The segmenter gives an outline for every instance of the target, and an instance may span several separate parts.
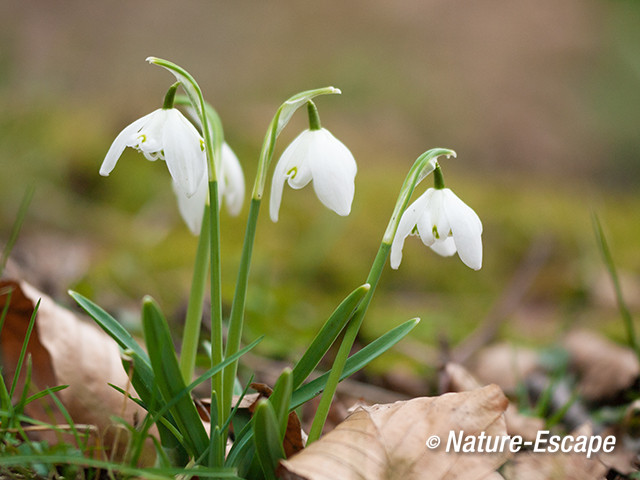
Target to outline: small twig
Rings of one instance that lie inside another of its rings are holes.
[[[502,323],[517,307],[533,282],[549,256],[551,248],[551,242],[545,238],[537,238],[532,242],[526,255],[511,279],[503,293],[482,322],[470,335],[451,351],[451,360],[464,365],[472,355],[495,338]]]

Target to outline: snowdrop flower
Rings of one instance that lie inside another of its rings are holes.
[[[161,108],[135,121],[124,129],[116,138],[109,149],[100,169],[100,174],[108,177],[126,147],[135,148],[149,160],[154,161],[159,158],[165,160],[170,173],[174,181],[187,198],[193,196],[205,175],[206,161],[203,149],[204,145],[202,138],[194,126],[176,108]]]
[[[391,267],[397,269],[401,262],[403,245],[407,236],[418,233],[423,243],[442,256],[451,256],[457,252],[463,263],[475,270],[480,270],[482,263],[482,244],[481,240],[482,224],[476,213],[460,199],[449,188],[430,188],[406,209],[399,222],[396,234],[391,247],[390,259]]]
[[[245,184],[243,172],[237,156],[227,144],[223,143],[221,152],[222,176],[218,183],[220,201],[224,199],[228,212],[235,217],[240,213],[245,195]],[[193,196],[187,197],[178,186],[175,181],[171,182],[177,198],[180,214],[191,231],[196,235],[200,233],[205,205],[209,202],[208,177],[204,175]]]
[[[270,218],[277,223],[285,180],[293,189],[301,189],[312,181],[317,196],[324,205],[341,216],[349,215],[354,195],[354,181],[357,170],[355,159],[347,147],[324,128],[316,128],[303,131],[285,150],[276,165],[272,181],[270,204]]]

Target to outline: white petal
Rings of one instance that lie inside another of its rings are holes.
[[[167,116],[162,137],[165,160],[170,173],[173,179],[188,197],[192,196],[198,187],[200,182],[205,175],[206,162],[205,155],[201,147],[201,138],[194,126],[176,109],[166,110]]]
[[[180,214],[192,233],[196,235],[200,233],[204,212],[205,206],[208,200],[208,179],[204,175],[195,193],[191,197],[187,197],[178,184],[172,180],[173,189],[177,199],[178,207]]]
[[[270,217],[273,222],[277,222],[278,220],[279,212],[284,186],[286,179],[286,173],[288,166],[281,157],[276,166],[273,173],[270,197]]]
[[[445,239],[450,235],[451,229],[449,218],[446,209],[446,204],[448,200],[447,191],[449,189],[434,189],[431,198],[429,209],[431,215],[432,233],[436,241]]]
[[[153,161],[158,158],[162,158],[163,141],[162,139],[164,126],[167,120],[169,111],[161,108],[156,110],[147,116],[147,120],[138,133],[130,137],[127,146],[137,149],[144,154],[145,158]]]
[[[228,211],[231,215],[236,216],[240,213],[245,195],[245,183],[242,168],[237,157],[230,147],[225,143],[222,144],[222,161],[223,177],[225,181],[223,194],[226,201]]]
[[[479,270],[482,265],[482,242],[481,238],[482,230],[482,224],[477,214],[451,191],[448,189],[443,189],[448,191],[445,207],[451,226],[454,241],[460,258],[466,265],[475,270]]]
[[[340,215],[347,216],[350,212],[355,190],[354,181],[357,171],[357,167],[354,157],[346,146],[325,129],[321,129],[313,132],[315,136],[314,147],[309,153],[308,162],[313,179],[314,189],[318,197],[323,204]]]
[[[148,118],[154,113],[151,113],[135,121],[123,129],[114,140],[107,153],[100,168],[99,174],[103,176],[108,176],[115,166],[119,158],[128,144],[131,137],[137,133],[140,129],[148,120]]]
[[[450,257],[456,253],[456,246],[453,237],[448,237],[443,240],[439,240],[430,245],[431,249],[440,255],[446,257]]]
[[[270,198],[270,216],[273,222],[278,222],[279,212],[285,182],[288,178],[290,186],[292,183],[291,175],[294,177],[293,184],[293,188],[300,188],[311,180],[311,175],[308,167],[300,169],[299,164],[305,160],[307,148],[308,139],[305,134],[309,130],[305,130],[286,148],[277,163],[273,173]],[[298,180],[306,181],[305,184],[300,186],[294,178],[299,176]]]
[[[423,244],[430,247],[436,240],[434,233],[434,227],[435,223],[432,206],[433,206],[432,199],[436,191],[434,188],[430,188],[421,196],[423,204],[421,214],[417,220],[416,225],[421,241],[422,239]]]
[[[312,179],[312,174],[309,163],[309,157],[316,148],[316,139],[315,132],[305,130],[295,139],[291,143],[285,150],[281,156],[279,163],[287,166],[285,173],[289,185],[295,189],[301,189],[310,183]]]
[[[390,255],[390,264],[393,269],[397,269],[401,263],[402,257],[402,251],[405,239],[410,235],[420,217],[423,213],[428,202],[429,196],[429,190],[422,195],[413,203],[407,207],[400,220],[392,243]]]

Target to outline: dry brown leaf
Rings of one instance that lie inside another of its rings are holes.
[[[520,436],[526,441],[534,441],[538,432],[544,428],[544,422],[541,418],[526,416],[518,412],[517,408],[514,404],[510,403],[505,413],[505,417],[508,434],[512,436]],[[445,367],[445,372],[449,381],[449,386],[452,391],[464,391],[473,390],[482,386],[465,368],[458,364],[452,363],[448,363]]]
[[[131,401],[125,401],[125,397],[107,384],[111,383],[125,390],[129,382],[122,364],[119,347],[111,338],[92,324],[81,320],[72,312],[59,306],[49,297],[41,293],[25,282],[5,280],[0,282],[0,306],[4,307],[10,290],[10,303],[1,336],[3,375],[10,382],[17,367],[18,356],[23,344],[28,324],[38,299],[40,303],[27,351],[33,362],[32,382],[37,390],[63,385],[70,386],[56,394],[63,404],[76,424],[94,425],[100,433],[103,444],[108,449],[120,428],[111,421],[110,416],[119,416],[132,425],[144,417],[145,411]],[[59,413],[52,418],[51,412],[59,411],[46,396],[42,402],[33,402],[27,406],[26,414],[42,421],[54,423],[65,423]],[[24,367],[21,382],[16,392],[20,392],[24,381]],[[57,440],[56,436],[49,436],[48,440]],[[151,458],[142,461],[150,462]]]
[[[633,350],[619,345],[595,333],[584,330],[574,330],[569,333],[564,341],[564,346],[568,350],[572,366],[578,371],[580,378],[578,387],[581,394],[587,399],[593,401],[612,397],[631,386],[640,374],[640,366]]]
[[[543,453],[523,452],[517,454],[514,459],[506,466],[504,474],[507,479],[520,480],[600,480],[604,479],[608,469],[594,456],[588,459],[585,453]],[[575,436],[584,435],[592,436],[592,428],[586,424],[571,434]]]
[[[507,343],[500,343],[482,349],[474,359],[472,371],[475,376],[484,384],[496,384],[500,386],[505,393],[509,395],[515,392],[518,384],[522,382],[524,378],[539,367],[538,358],[538,354],[533,350],[522,347],[517,347]]]
[[[484,388],[462,393],[450,393],[435,397],[424,397],[405,401],[359,409],[332,431],[290,459],[281,462],[279,473],[284,480],[328,480],[374,480],[391,479],[414,480],[427,478],[434,479],[472,479],[496,478],[495,470],[507,460],[508,453],[487,454],[483,453],[446,453],[445,446],[450,431],[463,431],[465,435],[477,435],[484,431],[489,436],[506,435],[503,413],[509,403],[499,387],[492,385]],[[441,445],[432,451],[425,446],[427,439],[434,435],[440,436]]]

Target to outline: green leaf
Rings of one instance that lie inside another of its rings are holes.
[[[161,396],[156,384],[154,375],[148,355],[138,343],[122,325],[101,307],[77,292],[69,291],[69,294],[94,320],[123,350],[128,351],[133,361],[133,368],[132,385],[147,407],[151,408],[154,403],[160,401]],[[171,440],[160,424],[160,433],[163,445]]]
[[[336,309],[325,323],[322,328],[293,369],[293,388],[296,389],[303,383],[319,363],[350,319],[354,311],[358,306],[370,288],[370,284],[364,284],[356,289],[346,297]]]
[[[148,296],[143,301],[143,326],[146,344],[149,351],[149,356],[155,377],[156,383],[164,399],[164,403],[168,403],[175,397],[180,397],[170,411],[180,432],[184,437],[186,450],[195,458],[199,458],[202,453],[207,451],[209,440],[192,398],[181,394],[186,388],[181,374],[173,343],[166,320],[156,303]]]
[[[256,452],[266,479],[269,480],[277,480],[275,469],[277,468],[279,460],[285,457],[285,455],[279,433],[279,427],[276,413],[271,403],[267,400],[261,400],[258,403],[254,412],[253,422],[253,426]]]
[[[293,381],[292,370],[286,367],[275,384],[272,394],[270,395],[269,400],[273,407],[279,427],[280,444],[283,442],[286,432],[289,414],[289,407],[293,390]]]
[[[373,360],[389,349],[407,335],[418,323],[420,319],[416,318],[408,321],[391,330],[348,358],[344,369],[340,378],[342,380],[346,378],[364,367]],[[293,392],[290,408],[292,410],[298,407],[316,396],[322,392],[328,379],[330,372],[327,372],[314,380],[302,386]]]
[[[70,290],[68,293],[78,304],[82,308],[96,321],[101,328],[115,340],[122,349],[127,350],[131,350],[150,365],[148,355],[131,335],[121,324],[102,308],[79,293]]]

